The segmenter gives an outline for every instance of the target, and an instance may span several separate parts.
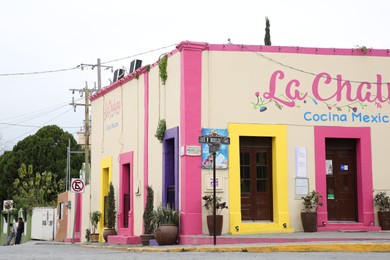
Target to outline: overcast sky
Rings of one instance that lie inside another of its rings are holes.
[[[141,59],[145,65],[155,62],[161,54],[174,49],[176,44],[186,40],[219,44],[227,43],[228,39],[234,44],[264,45],[265,17],[270,17],[272,45],[281,46],[354,48],[358,45],[376,49],[390,49],[390,14],[390,0],[353,1],[331,0],[324,1],[306,0],[238,0],[198,0],[194,1],[176,0],[147,0],[143,1],[123,0],[0,0],[0,154],[4,150],[11,150],[17,142],[34,133],[42,126],[56,124],[73,135],[83,127],[84,108],[80,106],[75,111],[69,104],[72,100],[72,93],[69,89],[82,89],[86,83],[92,88],[97,77],[96,69],[72,69],[81,63],[96,64],[99,57],[105,65],[117,68],[128,67],[132,59]],[[102,73],[103,86],[108,85],[113,73],[108,70]],[[84,103],[77,91],[73,96],[78,103]],[[40,72],[65,70],[60,72],[41,73]],[[19,73],[36,73],[16,76]]]

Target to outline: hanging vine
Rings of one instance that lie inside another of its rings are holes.
[[[165,55],[158,61],[159,71],[160,77],[163,85],[165,85],[165,83],[167,79],[168,75],[167,74],[167,63],[168,59],[167,55]]]
[[[155,136],[160,142],[161,144],[162,142],[165,134],[166,126],[166,120],[164,119],[160,119],[158,125]]]

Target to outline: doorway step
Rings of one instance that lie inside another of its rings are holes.
[[[362,231],[360,232],[375,231],[379,231],[382,229],[378,226],[373,225],[375,224],[369,225],[364,225],[363,223],[347,222],[339,222],[331,223],[333,222],[328,222],[328,224],[323,226],[317,227],[317,231],[320,232],[330,232],[334,231],[347,232],[357,232]]]

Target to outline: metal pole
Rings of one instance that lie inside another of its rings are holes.
[[[98,86],[98,90],[102,89],[101,88],[101,61],[99,57],[97,60],[97,72]]]
[[[214,238],[214,245],[216,245],[216,209],[217,211],[216,206],[216,164],[215,160],[216,156],[216,152],[214,152],[212,153],[213,157],[213,197],[214,205],[213,216],[214,228],[213,232]]]
[[[89,170],[89,90],[86,81],[85,92],[85,137],[85,180],[86,184],[89,184],[90,177]]]
[[[70,139],[68,139],[67,156],[67,163],[66,180],[66,191],[68,191],[70,186],[69,184],[70,182]]]

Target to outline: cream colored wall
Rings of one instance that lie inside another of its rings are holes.
[[[145,92],[145,73],[130,81],[92,102],[92,133],[91,140],[92,146],[91,159],[93,182],[98,184],[92,186],[92,208],[98,209],[100,192],[100,159],[112,156],[113,161],[112,165],[113,181],[117,197],[119,193],[119,154],[132,151],[134,152],[133,170],[134,192],[141,191],[138,195],[133,194],[134,198],[134,234],[139,236],[142,232],[143,222],[142,218],[144,205],[144,164],[145,114],[144,96]],[[149,185],[153,186],[155,194],[154,199],[155,206],[161,204],[162,192],[162,144],[154,137],[159,119],[166,119],[168,129],[179,125],[180,119],[180,55],[175,55],[168,60],[168,79],[165,86],[160,83],[158,66],[152,67],[149,72],[149,129],[148,133],[149,138],[148,159]],[[121,103],[121,109],[105,118],[103,108],[108,101]],[[111,124],[119,123],[117,127],[108,129]]]
[[[155,137],[156,130],[160,119],[166,119],[167,129],[179,126],[180,118],[180,54],[176,54],[168,58],[167,72],[168,77],[165,85],[162,85],[159,76],[159,71],[157,66],[151,69],[149,73],[149,153],[149,185],[152,185],[155,194],[154,199],[155,208],[162,203],[162,144]]]
[[[86,230],[87,228],[91,230],[92,232],[92,224],[91,226],[89,215],[90,217],[91,207],[90,199],[91,191],[91,185],[86,185],[84,189],[84,193],[82,195],[82,202],[81,209],[82,207],[81,220],[81,238],[80,236],[81,241],[86,241]]]
[[[300,212],[303,207],[302,200],[300,196],[295,196],[295,189],[296,167],[296,148],[302,147],[306,149],[307,158],[307,176],[309,180],[309,191],[315,189],[315,171],[314,148],[314,128],[310,126],[306,126],[302,127],[298,126],[288,126],[287,131],[288,160],[288,179],[289,177],[288,192],[289,203],[290,221],[292,227],[293,227],[298,231],[302,231],[301,220]],[[306,138],[302,138],[303,135]]]
[[[365,81],[376,82],[376,74],[382,74],[382,82],[390,82],[390,74],[386,71],[390,64],[390,59],[376,57],[368,57],[332,56],[266,53],[260,55],[250,52],[211,52],[203,54],[203,72],[202,106],[203,110],[202,119],[202,125],[210,127],[225,125],[227,122],[308,125],[368,126],[363,122],[331,122],[319,123],[307,122],[303,120],[303,113],[309,110],[325,113],[331,112],[338,113],[335,108],[330,112],[324,102],[318,102],[318,106],[308,97],[307,104],[297,103],[301,108],[296,107],[290,108],[284,105],[282,109],[278,109],[274,102],[269,103],[265,112],[261,112],[253,108],[252,102],[256,103],[256,91],[262,96],[265,90],[269,91],[269,84],[272,73],[277,70],[281,70],[285,73],[284,80],[278,80],[277,89],[278,95],[282,94],[288,80],[298,79],[301,85],[298,89],[303,92],[311,88],[314,76],[282,66],[262,57],[262,55],[292,67],[316,74],[327,71],[333,78],[341,73],[344,80],[349,79],[357,81]],[[363,110],[358,104],[359,111],[366,113],[386,113],[385,107],[379,109],[372,103]],[[333,80],[332,87],[321,87],[321,93],[328,94],[335,89],[335,80]],[[348,113],[348,107],[344,107],[342,113]],[[352,83],[356,90],[358,84]],[[388,95],[385,90],[384,95]],[[345,104],[349,102],[339,102]]]
[[[353,103],[343,100],[337,104],[344,107],[339,112],[334,106],[330,111],[325,102],[317,101],[317,105],[312,99],[307,98],[305,103],[297,101],[295,107],[282,106],[280,110],[275,102],[268,103],[266,112],[260,112],[258,107],[253,108],[257,101],[255,93],[260,91],[260,97],[269,90],[270,78],[274,71],[280,70],[284,71],[284,79],[277,79],[277,94],[280,99],[288,82],[295,79],[300,83],[299,91],[304,92],[311,91],[314,76],[309,73],[318,74],[322,72],[328,73],[335,78],[340,73],[344,81],[349,80],[375,83],[377,74],[382,74],[383,97],[388,95],[384,82],[390,82],[390,75],[388,71],[390,64],[390,59],[381,57],[315,55],[303,54],[230,52],[217,51],[213,52],[203,52],[202,75],[202,127],[209,128],[226,128],[228,123],[273,124],[284,124],[288,126],[289,190],[289,207],[292,226],[297,230],[301,230],[300,215],[302,201],[295,198],[295,148],[304,146],[307,150],[307,168],[310,184],[309,189],[313,189],[315,185],[314,169],[315,165],[314,154],[314,126],[324,125],[331,126],[338,126],[371,127],[373,164],[373,172],[374,190],[389,190],[390,176],[388,169],[387,148],[390,144],[389,123],[377,123],[353,122],[350,118],[351,112],[346,104]],[[322,122],[305,121],[303,115],[307,111],[323,114],[332,113],[338,114],[343,113],[350,117],[347,122],[326,121]],[[379,113],[390,116],[389,103],[383,103],[381,109],[373,101],[363,108],[358,104],[352,104],[351,107],[356,106],[358,111],[371,116]],[[322,82],[321,94],[330,95],[337,85],[334,79],[331,84],[326,87]],[[359,84],[351,82],[353,89],[357,89]],[[372,84],[373,88],[374,93],[377,85]],[[202,170],[202,175],[204,178],[206,170]],[[335,103],[329,100],[330,106]],[[206,231],[204,224],[202,232]],[[223,196],[227,198],[227,192]]]
[[[100,171],[100,161],[105,150],[104,143],[104,124],[103,126],[104,115],[103,110],[104,98],[100,98],[91,102],[91,134],[90,138],[91,148],[91,175],[90,182],[89,186],[91,194],[91,208],[87,215],[83,213],[83,224],[85,220],[89,221],[89,213],[100,209],[100,178],[101,180]],[[84,205],[84,199],[83,202]]]
[[[143,131],[144,123],[144,110],[143,103],[144,99],[143,84],[143,77],[141,76],[138,80],[134,80],[123,85],[110,92],[104,96],[92,102],[92,122],[93,127],[91,141],[93,145],[91,149],[92,180],[92,203],[94,210],[98,210],[100,203],[100,161],[104,158],[112,156],[112,182],[115,188],[115,195],[117,199],[119,195],[119,155],[130,151],[134,151],[133,172],[134,185],[133,190],[142,189],[143,171],[143,151],[144,135]],[[134,233],[140,233],[142,224],[142,216],[140,212],[134,211]],[[103,106],[109,103],[113,104],[119,102],[121,108],[104,116]],[[143,197],[132,194],[134,197],[134,208],[140,207],[143,208]]]

